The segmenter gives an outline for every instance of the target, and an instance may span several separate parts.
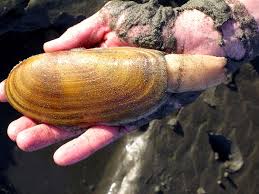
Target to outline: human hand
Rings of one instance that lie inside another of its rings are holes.
[[[71,141],[63,145],[55,152],[54,157],[55,162],[60,165],[68,165],[79,161],[87,157],[99,149],[121,137],[127,133],[130,129],[101,126],[96,126],[86,130],[71,132],[52,126],[45,124],[38,124],[26,117],[22,117],[17,120],[12,122],[8,128],[8,134],[11,139],[16,142],[19,147],[26,151],[33,151],[66,139],[76,137]],[[44,51],[50,52],[80,47],[90,48],[91,47],[131,46],[144,46],[140,43],[133,40],[140,37],[143,33],[147,36],[152,32],[150,26],[136,26],[128,32],[127,37],[121,37],[121,32],[123,29],[123,21],[125,18],[126,12],[111,18],[110,10],[112,6],[107,6],[98,13],[69,29],[59,38],[49,42],[44,45]],[[174,51],[169,44],[165,43],[164,50],[168,52],[175,51],[179,53],[206,54],[220,56],[230,56],[236,60],[241,59],[245,52],[245,48],[243,47],[242,43],[228,34],[225,38],[229,38],[225,47],[219,47],[218,42],[220,35],[214,28],[212,19],[201,12],[194,10],[185,12],[175,21],[175,28],[168,24],[163,31],[164,40],[170,39],[170,34],[173,32],[177,42],[177,46]],[[0,83],[0,101],[7,101],[3,90],[4,83]],[[232,22],[223,27],[225,31],[229,32],[232,26]],[[116,25],[111,25],[116,20]],[[148,47],[153,47],[153,45],[148,45]]]

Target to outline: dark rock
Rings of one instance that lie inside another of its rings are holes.
[[[231,140],[230,140],[224,136],[219,134],[215,134],[212,132],[208,132],[209,140],[209,142],[215,154],[217,154],[217,159],[224,162],[228,160],[230,160],[231,150],[232,143]]]
[[[107,0],[91,0],[85,1],[77,0],[71,1],[73,0],[38,0],[34,1],[26,0],[8,0],[0,2],[0,35],[6,33],[10,31],[30,31],[39,29],[43,28],[54,27],[60,27],[65,28],[80,21],[85,18],[90,16],[100,9],[104,5]]]

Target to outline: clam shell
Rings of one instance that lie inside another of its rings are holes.
[[[92,49],[64,51],[35,55],[23,61],[14,68],[9,75],[7,80],[5,89],[8,100],[13,107],[23,114],[37,121],[54,125],[63,126],[89,126],[97,124],[109,124],[113,125],[129,123],[141,118],[148,114],[155,111],[162,102],[166,92],[167,86],[167,74],[165,60],[162,52],[146,49],[126,47],[118,48]]]

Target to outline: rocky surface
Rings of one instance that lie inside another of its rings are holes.
[[[205,193],[216,194],[259,194],[259,175],[258,171],[259,163],[259,121],[258,117],[259,111],[259,58],[251,64],[244,65],[239,72],[234,75],[227,85],[222,85],[207,91],[194,102],[178,112],[172,114],[161,120],[157,120],[127,136],[118,142],[95,154],[88,159],[74,166],[62,168],[53,164],[51,155],[58,145],[33,153],[26,153],[19,151],[13,143],[7,138],[5,131],[10,121],[19,116],[8,104],[1,104],[0,115],[0,193],[39,194],[51,193],[56,194],[79,194],[94,193],[99,194],[108,193],[139,194],[143,193],[166,194],[201,194]],[[17,0],[0,1],[0,49],[1,53],[0,64],[1,80],[5,78],[12,67],[19,61],[31,55],[42,52],[42,44],[46,41],[56,37],[68,27],[90,15],[100,8],[106,2],[102,0],[77,1],[63,0],[48,1],[34,0],[29,1]],[[168,0],[159,2],[167,4]],[[173,5],[177,1],[169,3]]]
[[[54,27],[63,27],[68,26],[81,20],[86,17],[88,17],[94,13],[102,7],[106,1],[104,0],[89,0],[85,1],[79,0],[54,0],[56,1],[50,0],[6,0],[0,2],[0,15],[1,19],[0,24],[0,35],[10,31],[30,31],[43,28]]]

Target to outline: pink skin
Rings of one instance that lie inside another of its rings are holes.
[[[66,139],[75,138],[61,147],[54,153],[54,162],[63,166],[73,164],[86,158],[98,150],[134,129],[128,129],[103,126],[97,126],[87,129],[81,131],[71,132],[52,126],[45,124],[37,124],[32,120],[24,116],[10,123],[7,131],[10,138],[15,141],[20,148],[25,151],[34,151]],[[212,19],[197,10],[183,12],[176,20],[175,27],[169,28],[170,24],[163,30],[164,40],[169,33],[174,32],[178,44],[177,49],[177,53],[206,54],[220,56],[231,56],[237,59],[241,59],[245,52],[243,46],[233,35],[239,30],[238,25],[233,21],[228,22],[223,28],[224,39],[228,42],[224,48],[218,46],[218,42],[220,38],[220,34],[214,30]],[[70,49],[78,47],[83,47],[88,48],[96,46],[102,47],[125,46],[135,46],[130,43],[128,43],[118,38],[115,31],[112,31],[109,27],[109,20],[101,16],[99,11],[93,16],[70,28],[59,38],[51,41],[44,44],[44,51],[51,52]],[[250,13],[252,13],[259,25],[259,8],[257,0],[241,0],[247,7]],[[0,85],[0,101],[6,102],[4,90],[4,81]],[[138,29],[137,27],[129,32],[130,37],[134,37],[134,34],[141,33],[143,26]],[[143,31],[148,32],[146,25]]]
[[[259,10],[258,12],[259,6],[259,1],[257,0],[238,0],[246,6],[246,8],[249,12],[255,19],[257,23],[258,27],[259,25]]]

